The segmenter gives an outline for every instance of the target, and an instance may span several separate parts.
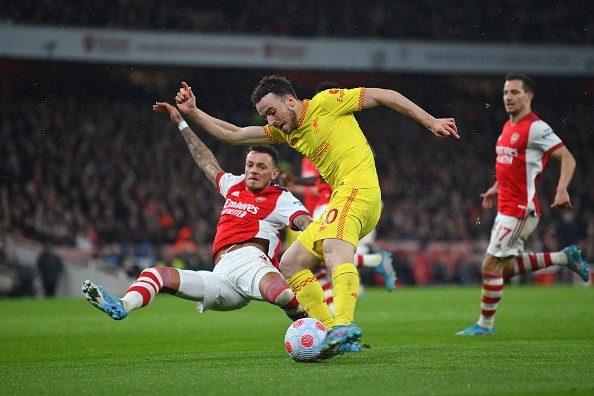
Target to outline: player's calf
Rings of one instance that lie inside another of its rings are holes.
[[[269,284],[265,291],[264,299],[269,302],[282,308],[290,319],[294,321],[298,319],[307,317],[307,314],[296,298],[294,293],[283,279],[279,279]]]

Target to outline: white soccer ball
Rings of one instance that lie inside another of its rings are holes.
[[[322,322],[313,318],[299,319],[289,326],[285,335],[285,350],[294,361],[301,362],[310,362],[314,360],[316,353],[326,336],[327,332],[326,328]]]

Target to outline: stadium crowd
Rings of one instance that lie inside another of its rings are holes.
[[[12,61],[0,63],[1,120],[0,131],[0,230],[55,244],[75,246],[119,266],[143,261],[148,266],[158,262],[197,269],[210,266],[210,248],[222,200],[206,184],[177,131],[149,110],[155,100],[171,100],[183,79],[193,84],[199,99],[213,115],[242,124],[252,124],[257,116],[248,103],[252,85],[267,71],[219,69],[188,70]],[[388,86],[399,90],[436,115],[453,114],[463,138],[459,141],[436,145],[429,133],[423,134],[413,122],[379,109],[359,115],[376,155],[385,206],[377,234],[388,250],[392,241],[414,241],[414,251],[397,252],[394,260],[404,282],[461,281],[462,276],[447,269],[465,263],[476,270],[480,265],[482,250],[447,251],[456,242],[487,241],[495,211],[482,211],[480,196],[494,181],[495,141],[506,118],[501,101],[502,76],[453,76],[284,72],[295,83],[300,97],[312,96],[314,86],[322,79],[335,80],[346,86]],[[420,1],[403,8],[398,2],[327,1],[317,5],[315,10],[304,3],[247,2],[221,1],[212,4],[153,1],[65,2],[58,8],[46,0],[0,3],[0,21],[9,23],[215,33],[283,35],[301,37],[332,37],[593,45],[593,6],[588,2],[544,3],[532,0],[488,2],[469,0],[462,7],[452,0]],[[587,179],[594,171],[591,159],[594,82],[589,78],[535,77],[537,85],[534,111],[549,123],[574,154],[579,165],[570,189],[574,211],[550,211],[558,171],[545,172],[540,186],[543,215],[538,233],[532,236],[532,244],[553,249],[580,242],[586,259],[594,261],[594,186]],[[243,148],[226,146],[204,137],[225,169],[242,172]],[[280,150],[287,164],[298,170],[299,158],[291,150]],[[445,253],[423,248],[435,242],[447,242]],[[427,268],[444,260],[441,270],[430,272]]]
[[[557,43],[590,44],[594,41],[594,26],[592,22],[594,7],[591,2],[570,0],[562,3],[531,0],[514,1],[510,0],[491,1],[467,0],[462,3],[452,0],[421,0],[404,4],[392,1],[363,2],[351,0],[333,0],[316,3],[315,8],[308,2],[245,1],[223,0],[215,2],[195,2],[144,0],[121,0],[106,2],[88,0],[63,2],[57,7],[50,0],[36,0],[24,2],[3,2],[0,6],[0,19],[14,22],[58,26],[84,26],[110,28],[215,33],[280,35],[302,37],[333,37],[431,40],[520,43]]]
[[[111,69],[107,66],[81,66],[67,70],[68,78],[64,74],[64,65],[20,64],[12,78],[4,78],[3,120],[0,133],[0,230],[58,244],[76,246],[120,266],[130,256],[143,257],[151,265],[160,259],[170,264],[174,258],[184,255],[182,266],[207,266],[221,200],[211,189],[191,157],[178,131],[151,111],[152,101],[163,99],[158,92],[138,86],[132,90],[117,78],[103,81],[100,74]],[[448,242],[487,240],[495,211],[483,211],[479,194],[493,183],[495,141],[506,117],[501,101],[502,78],[411,76],[385,76],[398,89],[414,97],[426,86],[435,87],[431,95],[414,98],[436,114],[454,114],[463,138],[459,141],[435,144],[433,136],[405,118],[387,114],[383,110],[361,113],[359,119],[376,154],[385,207],[377,235],[385,241]],[[548,207],[555,191],[558,170],[545,173],[541,182],[543,218],[533,244],[555,243],[558,248],[581,241],[587,259],[591,260],[594,249],[594,187],[587,179],[594,171],[594,164],[589,159],[593,147],[591,107],[586,99],[593,94],[594,88],[581,80],[537,79],[536,112],[549,121],[575,155],[578,167],[571,189],[574,211],[551,211]],[[201,100],[222,117],[244,125],[256,118],[247,99],[253,82],[261,75],[259,71],[202,70],[188,77]],[[207,142],[226,169],[242,172],[242,147],[225,146],[205,136]],[[34,96],[27,93],[23,76],[33,71],[42,73]],[[298,169],[299,158],[290,150],[280,148],[288,166]],[[227,96],[213,81],[222,81],[235,88]],[[313,87],[299,84],[301,97],[309,96]],[[406,268],[415,258],[411,252],[401,258]],[[454,256],[447,258],[461,264],[468,256]],[[455,275],[443,273],[439,279],[455,281]],[[89,75],[98,77],[85,82],[83,93],[79,88]],[[176,80],[170,82],[171,97],[175,92]],[[426,260],[444,260],[443,255],[434,255]],[[414,273],[411,278],[428,278]],[[361,81],[361,85],[374,84],[370,81]],[[234,95],[236,100],[221,100]]]

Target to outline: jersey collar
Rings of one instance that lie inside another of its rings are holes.
[[[310,101],[309,99],[304,99],[302,103],[302,107],[299,118],[298,123],[298,128],[300,128],[302,126],[305,119],[305,117]]]

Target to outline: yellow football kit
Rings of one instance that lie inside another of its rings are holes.
[[[373,154],[369,145],[352,112],[361,111],[365,88],[355,89],[331,89],[320,93],[310,100],[304,100],[298,123],[299,127],[290,134],[286,134],[282,131],[270,125],[264,127],[265,133],[272,142],[278,143],[285,142],[312,161],[324,179],[332,186],[333,193],[325,214],[319,223],[309,227],[300,238],[310,233],[309,239],[315,242],[329,238],[341,239],[349,242],[356,247],[359,240],[377,225],[381,209],[381,194]],[[305,238],[301,243],[321,259],[321,246],[309,246]]]
[[[359,240],[373,229],[379,221],[381,209],[381,194],[372,151],[352,112],[362,110],[365,87],[355,89],[332,89],[319,93],[310,100],[304,100],[297,129],[288,134],[270,125],[264,126],[264,130],[269,140],[275,143],[286,142],[297,151],[311,160],[319,171],[321,175],[332,187],[333,193],[326,211],[309,226],[298,238],[305,248],[322,260],[322,240],[327,239],[338,239],[346,241],[356,247]],[[356,297],[359,291],[359,276],[354,263],[343,263],[333,271],[333,289],[336,312],[335,325],[348,324],[353,320]],[[311,271],[304,270],[289,278],[288,283],[296,292],[299,301],[308,308],[310,316],[321,318],[327,326],[332,327],[324,308],[319,305],[324,299],[322,290],[317,291],[317,286],[313,285]]]

